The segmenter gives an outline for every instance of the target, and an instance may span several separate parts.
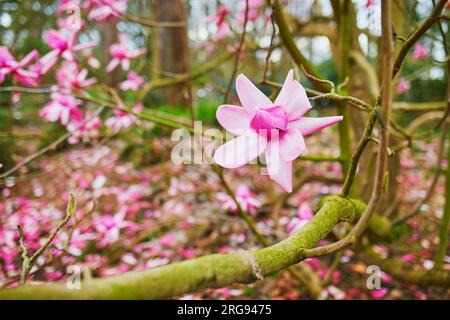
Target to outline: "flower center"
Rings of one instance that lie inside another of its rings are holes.
[[[276,133],[280,134],[287,129],[288,119],[286,115],[281,106],[276,106],[265,109],[258,107],[257,108],[250,123],[250,127],[257,132],[257,133],[270,139],[272,134]]]

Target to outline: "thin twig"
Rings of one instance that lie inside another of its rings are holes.
[[[265,83],[267,79],[267,74],[270,68],[270,60],[273,49],[273,45],[276,33],[276,29],[274,17],[274,13],[277,7],[273,4],[271,4],[271,11],[272,9],[271,16],[271,20],[272,32],[269,47],[267,52],[265,64],[265,68],[263,74],[263,78],[262,83]]]
[[[68,222],[73,215],[76,209],[76,199],[72,191],[69,195],[69,201],[67,206],[66,215],[65,217],[51,233],[43,245],[30,257],[28,257],[28,252],[26,247],[24,243],[24,236],[23,229],[19,225],[17,226],[19,233],[19,246],[21,250],[22,254],[23,262],[22,271],[20,279],[20,284],[23,285],[25,284],[30,271],[38,257],[47,249],[54,239],[58,233]]]
[[[246,32],[246,28],[248,20],[249,6],[249,0],[245,0],[245,16],[244,21],[243,30],[239,44],[239,45],[235,53],[235,59],[233,69],[227,88],[226,92],[224,96],[224,102],[222,103],[226,104],[231,90],[232,84],[236,75],[238,69],[238,65],[241,51],[245,41]]]

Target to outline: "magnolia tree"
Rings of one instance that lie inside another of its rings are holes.
[[[438,90],[429,96],[432,101],[406,99],[420,81],[435,77],[447,82],[450,66],[446,36],[450,1],[352,1],[239,0],[202,4],[210,9],[208,16],[186,16],[187,7],[193,12],[197,3],[180,1],[145,1],[145,7],[127,0],[65,0],[51,5],[57,24],[39,34],[43,45],[23,54],[13,45],[0,45],[0,89],[12,111],[30,101],[35,104],[45,98],[34,115],[66,131],[43,148],[1,168],[2,194],[0,225],[1,298],[151,298],[192,297],[188,293],[206,292],[206,297],[225,298],[242,295],[243,284],[265,283],[268,276],[276,274],[277,284],[288,283],[290,291],[275,291],[268,297],[297,298],[303,295],[312,298],[400,298],[406,295],[395,286],[406,286],[410,298],[427,298],[429,287],[450,287],[448,232],[450,217],[450,171],[444,154],[449,126],[449,90]],[[127,144],[153,142],[147,156],[154,155],[159,165],[136,170],[107,145],[112,141]],[[207,107],[215,113],[216,121],[201,123],[199,99],[212,90],[218,91]],[[167,100],[181,97],[182,116],[175,108],[162,108],[153,94],[160,88]],[[343,271],[362,273],[362,286],[339,287]],[[45,184],[26,169],[35,162],[55,182]],[[201,225],[212,239],[206,246],[191,235]],[[330,64],[318,68],[317,55],[330,55]],[[57,161],[48,154],[61,147],[65,155]],[[0,23],[12,18],[5,3]],[[34,198],[28,197],[23,182],[30,182]],[[60,202],[44,201],[46,195],[55,195]],[[20,10],[20,3],[9,7],[10,11]],[[67,207],[65,214],[59,209],[62,201]],[[402,247],[405,242],[420,245]]]

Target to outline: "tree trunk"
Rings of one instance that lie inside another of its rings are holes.
[[[158,36],[161,61],[161,69],[165,72],[188,74],[190,73],[189,44],[187,30],[187,25],[181,27],[158,29]],[[187,24],[186,11],[182,0],[156,0],[158,6],[157,15],[159,21],[184,22]],[[176,86],[172,86],[165,89],[166,96],[169,104],[176,105],[191,106],[191,81],[187,80],[186,82]]]

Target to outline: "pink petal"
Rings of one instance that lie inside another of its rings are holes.
[[[302,135],[298,129],[289,129],[285,131],[280,139],[280,154],[282,159],[286,161],[292,161],[298,157],[306,148],[305,142]]]
[[[18,69],[14,75],[15,79],[19,82],[27,86],[30,86],[34,87],[38,85],[40,80],[39,74],[35,72],[27,70],[22,69]]]
[[[39,56],[39,54],[37,50],[33,50],[23,58],[19,63],[19,67],[23,67],[29,64],[35,59]]]
[[[269,98],[264,95],[249,79],[242,74],[240,74],[236,80],[236,88],[240,101],[242,105],[249,114],[258,106],[261,107],[269,107],[273,105]]]
[[[80,51],[91,48],[95,47],[97,44],[96,42],[92,41],[91,42],[81,43],[76,45],[72,47],[72,51],[77,52],[75,51]]]
[[[343,116],[333,116],[329,117],[319,117],[315,118],[307,117],[302,117],[299,119],[289,122],[288,128],[297,128],[303,136],[309,135],[341,121],[343,120]]]
[[[274,104],[278,106],[282,106],[287,104],[289,99],[290,87],[294,80],[293,78],[294,74],[292,68],[288,73],[281,89],[274,103]]]
[[[278,139],[272,139],[269,143],[266,150],[266,163],[268,172],[270,178],[276,182],[287,192],[292,192],[292,162],[283,160],[279,152],[279,143]]]
[[[88,87],[96,83],[97,81],[97,80],[94,76],[94,78],[87,79],[82,82],[82,86],[84,87]]]
[[[216,116],[218,121],[223,128],[232,133],[237,135],[241,135],[246,132],[249,128],[249,116],[245,109],[241,107],[232,105],[222,105],[217,109]]]
[[[214,155],[215,162],[221,166],[227,168],[238,168],[256,159],[265,149],[267,145],[267,139],[264,137],[259,135],[252,130],[248,130],[246,133],[226,143],[217,149]]]
[[[41,74],[46,74],[56,63],[58,59],[59,52],[58,50],[54,50],[49,52],[40,58],[39,62],[41,65]]]
[[[300,117],[312,108],[307,96],[304,88],[298,81],[294,80],[289,85],[288,80],[290,78],[287,78],[282,90],[283,91],[285,85],[286,87],[285,92],[281,92],[279,93],[283,95],[280,98],[282,104],[280,103],[284,110],[289,120],[294,120]],[[278,105],[278,97],[275,104]]]
[[[119,64],[120,62],[121,61],[115,58],[113,59],[112,59],[106,67],[106,71],[109,72],[113,71]]]
[[[130,60],[128,59],[123,59],[121,63],[122,69],[126,71],[128,71],[130,67]]]

